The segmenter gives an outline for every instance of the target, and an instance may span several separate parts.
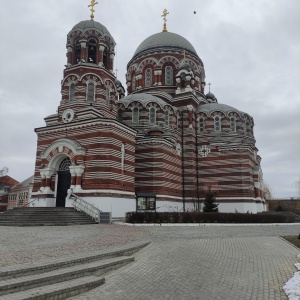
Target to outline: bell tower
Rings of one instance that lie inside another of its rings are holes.
[[[91,18],[75,25],[67,35],[67,59],[61,84],[61,99],[56,113],[45,118],[46,126],[35,130],[38,136],[33,197],[44,199],[46,203],[38,203],[42,206],[71,206],[66,197],[67,188],[72,188],[74,193],[78,196],[102,210],[110,210],[112,206],[121,207],[122,203],[134,207],[135,202],[134,183],[134,170],[133,166],[136,131],[123,124],[117,120],[116,102],[119,98],[124,96],[124,89],[113,73],[116,43],[105,26],[94,20],[94,15],[96,2],[91,0]]]

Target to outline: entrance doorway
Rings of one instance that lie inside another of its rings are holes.
[[[57,187],[56,196],[56,207],[65,207],[65,202],[67,194],[68,189],[70,188],[71,182],[71,175],[69,169],[70,164],[71,166],[71,162],[69,158],[67,157],[60,163],[59,168],[57,173],[58,175]]]

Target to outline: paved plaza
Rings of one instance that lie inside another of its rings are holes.
[[[75,300],[94,299],[105,299],[109,300],[122,299],[197,299],[212,300],[216,299],[241,300],[251,299],[260,300],[287,299],[282,288],[286,281],[290,279],[296,270],[293,264],[297,262],[297,256],[300,250],[283,240],[278,236],[293,235],[298,235],[300,231],[300,225],[293,225],[233,226],[174,226],[166,227],[162,226],[148,227],[117,225],[92,225],[60,227],[0,227],[0,266],[6,266],[38,260],[44,261],[50,258],[65,256],[69,254],[80,253],[113,247],[136,241],[151,241],[151,244],[135,254],[136,261],[120,269],[105,275],[106,283],[100,287],[71,299]]]

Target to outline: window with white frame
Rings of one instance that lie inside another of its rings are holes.
[[[165,69],[165,84],[168,85],[173,85],[173,70],[171,66],[167,66]]]
[[[166,126],[169,126],[170,121],[170,117],[169,112],[167,109],[165,112],[165,122]]]
[[[214,117],[214,130],[217,131],[221,131],[221,117],[218,115]]]
[[[199,130],[200,132],[204,132],[205,130],[205,119],[202,117],[200,117],[199,120]]]
[[[70,101],[74,101],[75,93],[75,83],[71,83],[69,91],[69,99]]]
[[[146,68],[145,75],[145,86],[151,86],[152,84],[152,71],[149,67],[147,70]]]
[[[231,132],[236,132],[236,121],[235,117],[230,117],[230,128]]]
[[[94,100],[95,88],[95,84],[91,82],[88,83],[87,92],[87,102],[93,102]]]
[[[149,111],[149,123],[151,124],[155,124],[156,122],[156,111],[154,107],[151,107]]]
[[[132,123],[139,123],[139,109],[138,107],[134,107],[132,111]]]

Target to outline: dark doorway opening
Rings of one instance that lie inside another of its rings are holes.
[[[56,207],[65,207],[65,201],[67,194],[67,192],[70,187],[71,179],[71,175],[69,171],[58,171],[58,177],[57,190],[56,203]]]
[[[71,162],[69,157],[67,157],[60,163],[58,173],[57,171],[58,177],[56,195],[56,207],[65,207],[65,202],[67,194],[68,189],[70,188],[71,182],[71,175],[69,169],[70,164],[71,166]]]

